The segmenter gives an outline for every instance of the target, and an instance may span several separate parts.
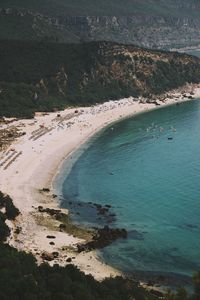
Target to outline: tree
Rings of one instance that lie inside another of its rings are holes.
[[[194,274],[193,278],[194,292],[194,296],[195,300],[199,300],[200,298],[200,271],[198,271],[198,272]]]

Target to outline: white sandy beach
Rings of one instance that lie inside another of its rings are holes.
[[[77,148],[99,130],[109,124],[120,119],[142,112],[178,102],[188,100],[188,96],[183,99],[181,92],[173,92],[164,102],[158,101],[160,106],[149,103],[141,103],[132,98],[124,99],[117,101],[110,101],[103,104],[92,107],[67,109],[64,111],[42,115],[37,115],[34,119],[28,120],[19,120],[11,123],[26,133],[8,148],[7,151],[0,153],[0,191],[10,195],[14,202],[15,206],[19,208],[21,214],[17,219],[14,224],[8,223],[13,229],[19,226],[23,229],[18,235],[12,233],[9,243],[19,249],[34,253],[37,258],[38,262],[42,262],[41,255],[42,251],[50,253],[57,251],[60,255],[55,260],[50,262],[50,264],[58,263],[62,265],[67,264],[66,259],[70,257],[76,257],[71,261],[87,274],[92,274],[96,279],[100,280],[106,277],[117,275],[121,273],[99,260],[95,251],[88,253],[75,254],[73,250],[79,242],[84,241],[63,232],[56,231],[46,216],[46,224],[39,222],[39,218],[35,208],[42,206],[46,208],[58,208],[59,204],[57,198],[53,198],[52,180],[65,159]],[[200,98],[200,87],[197,85],[189,90],[194,92],[193,98]],[[49,245],[50,240],[46,238],[47,234],[55,236],[55,245]],[[50,189],[49,193],[38,192],[44,187]],[[11,125],[3,125],[3,128]]]

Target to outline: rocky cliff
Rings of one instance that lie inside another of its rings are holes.
[[[25,1],[13,0],[2,0],[0,12],[0,38],[5,38],[33,40],[45,40],[57,42],[66,42],[95,41],[104,40],[130,44],[134,44],[150,48],[161,49],[180,48],[200,45],[200,17],[199,13],[200,8],[200,4],[198,0],[192,0],[188,1],[184,0],[126,0],[122,1],[104,0],[99,1],[95,0],[80,1],[58,0],[60,1],[50,0],[38,1],[34,3],[29,0]]]
[[[83,40],[101,40],[112,41],[129,44],[134,44],[140,46],[157,49],[164,49],[188,47],[198,45],[200,45],[200,19],[195,19],[188,17],[173,17],[167,16],[165,17],[161,16],[135,15],[133,16],[78,16],[62,16],[57,19],[57,23],[64,26],[71,32]]]

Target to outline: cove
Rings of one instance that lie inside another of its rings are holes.
[[[129,239],[117,241],[100,252],[101,257],[108,263],[125,272],[137,274],[175,274],[175,276],[187,276],[191,277],[194,272],[200,269],[200,123],[200,102],[195,100],[141,114],[114,124],[101,131],[84,146],[69,173],[67,163],[62,172],[62,191],[63,197],[62,206],[70,208],[72,221],[91,227],[108,224],[113,227],[127,228]],[[111,217],[106,218],[98,214],[89,202],[105,205],[111,205]]]

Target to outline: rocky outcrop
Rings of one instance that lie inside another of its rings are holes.
[[[85,251],[91,251],[95,249],[101,249],[109,245],[116,240],[120,238],[126,239],[127,237],[127,231],[124,229],[115,228],[111,228],[108,226],[103,227],[105,228],[98,229],[97,228],[96,233],[93,237],[92,241],[89,242],[85,244],[79,244],[77,245],[77,249],[79,253]]]

